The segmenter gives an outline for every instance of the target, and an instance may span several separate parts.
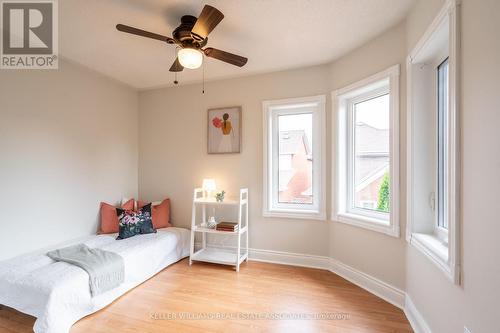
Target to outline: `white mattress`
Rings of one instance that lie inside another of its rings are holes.
[[[171,264],[189,255],[190,233],[187,229],[172,227],[158,230],[156,234],[139,235],[127,239],[116,241],[116,234],[106,235],[94,235],[77,242],[117,253],[124,257],[125,267],[125,282],[119,287],[92,298],[90,292],[88,274],[82,269],[64,262],[55,262],[44,254],[26,255],[11,259],[0,263],[0,303],[37,318],[33,329],[37,333],[67,333],[73,324],[82,318],[101,309],[129,290],[148,279]]]

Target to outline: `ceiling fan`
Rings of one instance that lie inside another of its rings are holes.
[[[188,15],[182,16],[181,23],[172,33],[173,38],[121,24],[116,25],[117,30],[128,33],[137,35],[162,41],[168,44],[176,44],[179,48],[176,59],[169,70],[172,72],[179,72],[186,68],[191,69],[195,69],[200,67],[203,61],[203,54],[208,57],[214,58],[236,66],[243,67],[247,62],[247,58],[217,49],[209,47],[204,48],[208,41],[208,35],[222,20],[225,16],[218,10],[210,5],[205,5],[199,17]]]

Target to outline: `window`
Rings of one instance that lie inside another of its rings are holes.
[[[399,90],[399,64],[385,71],[374,75],[364,80],[334,92],[333,97],[333,104],[335,108],[337,132],[335,157],[336,161],[335,193],[334,197],[332,218],[336,221],[351,224],[399,237],[398,206],[398,172],[399,162],[398,158],[399,128],[398,120]]]
[[[449,1],[444,6],[410,54],[407,61],[407,86],[408,90],[407,101],[407,200],[407,241],[440,268],[452,282],[459,284],[460,280],[459,249],[459,193],[460,167],[459,151],[460,133],[457,101],[459,100],[458,89],[457,59],[459,39],[457,17],[458,6],[455,1]]]
[[[323,95],[313,97],[263,102],[264,115],[264,216],[325,219],[324,196],[323,176],[324,172],[324,127],[325,99]]]

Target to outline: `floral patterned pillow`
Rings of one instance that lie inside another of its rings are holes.
[[[119,221],[119,235],[116,239],[125,239],[136,235],[141,234],[155,233],[156,231],[153,227],[152,220],[151,207],[151,203],[150,203],[136,211],[130,210],[125,210],[120,208],[116,208],[117,213]]]

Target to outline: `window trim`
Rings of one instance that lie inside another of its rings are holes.
[[[331,221],[340,222],[383,233],[395,237],[400,237],[399,214],[399,84],[400,66],[397,64],[385,70],[345,87],[332,92],[332,129],[336,129],[336,134],[332,138],[332,187],[334,191],[332,195],[332,206]],[[347,131],[347,125],[348,101],[359,95],[363,94],[363,90],[370,91],[378,91],[388,83],[390,95],[390,129],[389,133],[390,157],[390,205],[391,209],[388,220],[376,218],[367,214],[362,215],[354,214],[347,209],[347,162],[348,158]]]
[[[326,137],[325,106],[326,98],[324,94],[315,96],[263,101],[263,206],[263,217],[277,217],[303,219],[326,220],[326,205],[325,201],[326,193],[325,181],[326,161]],[[285,204],[276,207],[272,193],[274,185],[269,183],[273,176],[273,162],[272,149],[269,148],[273,141],[270,135],[275,129],[271,127],[277,123],[272,121],[276,117],[272,112],[280,107],[299,105],[306,105],[309,104],[317,105],[317,110],[313,112],[313,151],[314,159],[318,161],[313,164],[313,178],[314,198],[317,198],[318,202],[315,209],[288,208]]]
[[[460,187],[460,133],[459,110],[459,42],[460,38],[459,21],[460,0],[447,0],[443,7],[430,25],[407,58],[407,219],[406,238],[407,242],[423,254],[442,271],[454,284],[460,284]],[[413,143],[413,101],[412,90],[413,62],[425,48],[442,26],[448,22],[449,34],[448,56],[449,60],[448,73],[449,77],[448,132],[448,166],[447,185],[449,194],[448,201],[448,242],[447,247],[440,234],[435,220],[433,233],[414,232],[415,224],[413,217]],[[443,249],[447,252],[444,256]]]

